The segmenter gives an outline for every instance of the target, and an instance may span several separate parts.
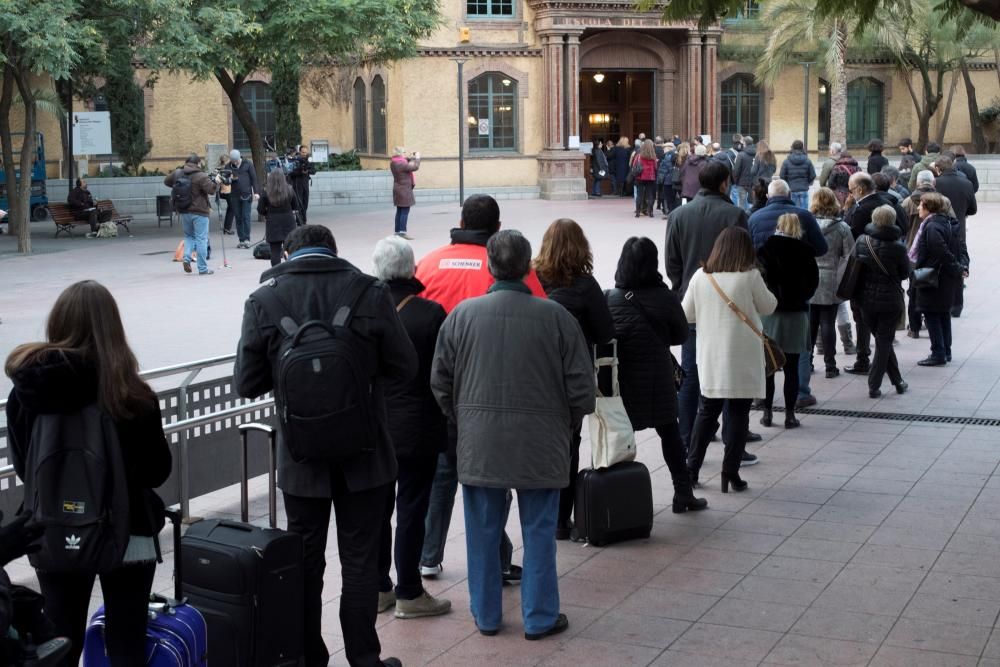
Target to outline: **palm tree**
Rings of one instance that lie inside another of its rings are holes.
[[[803,60],[814,60],[820,63],[830,84],[831,122],[830,141],[846,145],[847,106],[846,65],[848,46],[855,37],[860,34],[864,23],[860,15],[843,12],[836,16],[822,16],[817,13],[815,0],[767,0],[763,5],[760,22],[770,30],[764,52],[759,57],[755,74],[758,80],[767,85],[773,85],[788,66]],[[905,36],[905,30],[898,20],[892,19],[867,24],[865,28],[875,41],[900,48]]]

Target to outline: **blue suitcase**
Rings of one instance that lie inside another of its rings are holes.
[[[202,614],[181,596],[182,578],[180,552],[180,513],[167,511],[167,515],[173,523],[175,566],[175,587],[174,600],[153,595],[149,607],[147,628],[146,665],[150,667],[207,667],[207,626]],[[105,618],[103,605],[93,616],[86,632],[83,654],[83,667],[110,667],[110,661],[106,654],[104,636]]]

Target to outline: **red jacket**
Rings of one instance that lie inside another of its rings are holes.
[[[449,313],[464,299],[485,295],[495,281],[488,269],[485,243],[491,234],[480,230],[452,229],[452,243],[430,252],[419,263],[416,269],[416,278],[426,286],[420,296],[438,303]],[[532,269],[524,281],[536,297],[547,298],[535,273]]]
[[[636,179],[640,181],[656,181],[656,175],[657,161],[654,159],[648,159],[640,157],[639,160],[642,165],[642,171]]]

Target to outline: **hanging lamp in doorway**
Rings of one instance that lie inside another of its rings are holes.
[[[594,81],[598,84],[602,83],[605,79],[605,75],[600,72],[596,72],[593,76]]]

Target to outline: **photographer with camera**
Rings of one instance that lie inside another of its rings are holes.
[[[390,165],[390,169],[393,176],[393,202],[396,207],[395,224],[395,234],[408,240],[413,239],[407,233],[407,222],[410,209],[415,203],[413,191],[415,186],[415,178],[413,173],[419,169],[420,163],[420,155],[419,151],[407,156],[405,147],[397,146],[394,150]]]
[[[300,145],[296,153],[295,149],[290,149],[287,157],[289,168],[287,175],[288,180],[291,185],[297,199],[299,219],[299,224],[307,224],[307,212],[309,201],[309,190],[311,182],[311,176],[315,174],[316,170],[310,159],[309,149],[304,145]]]
[[[212,175],[218,175],[222,177],[219,183],[219,188],[216,194],[217,200],[221,199],[225,201],[227,205],[223,226],[223,234],[232,235],[235,233],[233,229],[234,213],[233,207],[231,203],[232,177],[232,171],[228,168],[229,158],[227,155],[220,155],[217,165]]]
[[[184,165],[165,177],[164,184],[171,189],[171,199],[174,210],[180,213],[184,232],[184,248],[182,262],[184,272],[191,273],[191,264],[192,250],[197,252],[197,266],[199,275],[210,275],[214,272],[208,268],[207,262],[209,229],[209,219],[211,208],[209,197],[215,194],[221,177],[217,174],[209,175],[202,170],[200,157],[192,152]]]
[[[236,229],[239,241],[237,248],[250,249],[250,225],[252,203],[259,198],[259,189],[254,166],[250,160],[242,158],[239,150],[233,149],[230,153],[230,161],[227,167],[232,173],[232,189],[229,202],[234,214]]]

